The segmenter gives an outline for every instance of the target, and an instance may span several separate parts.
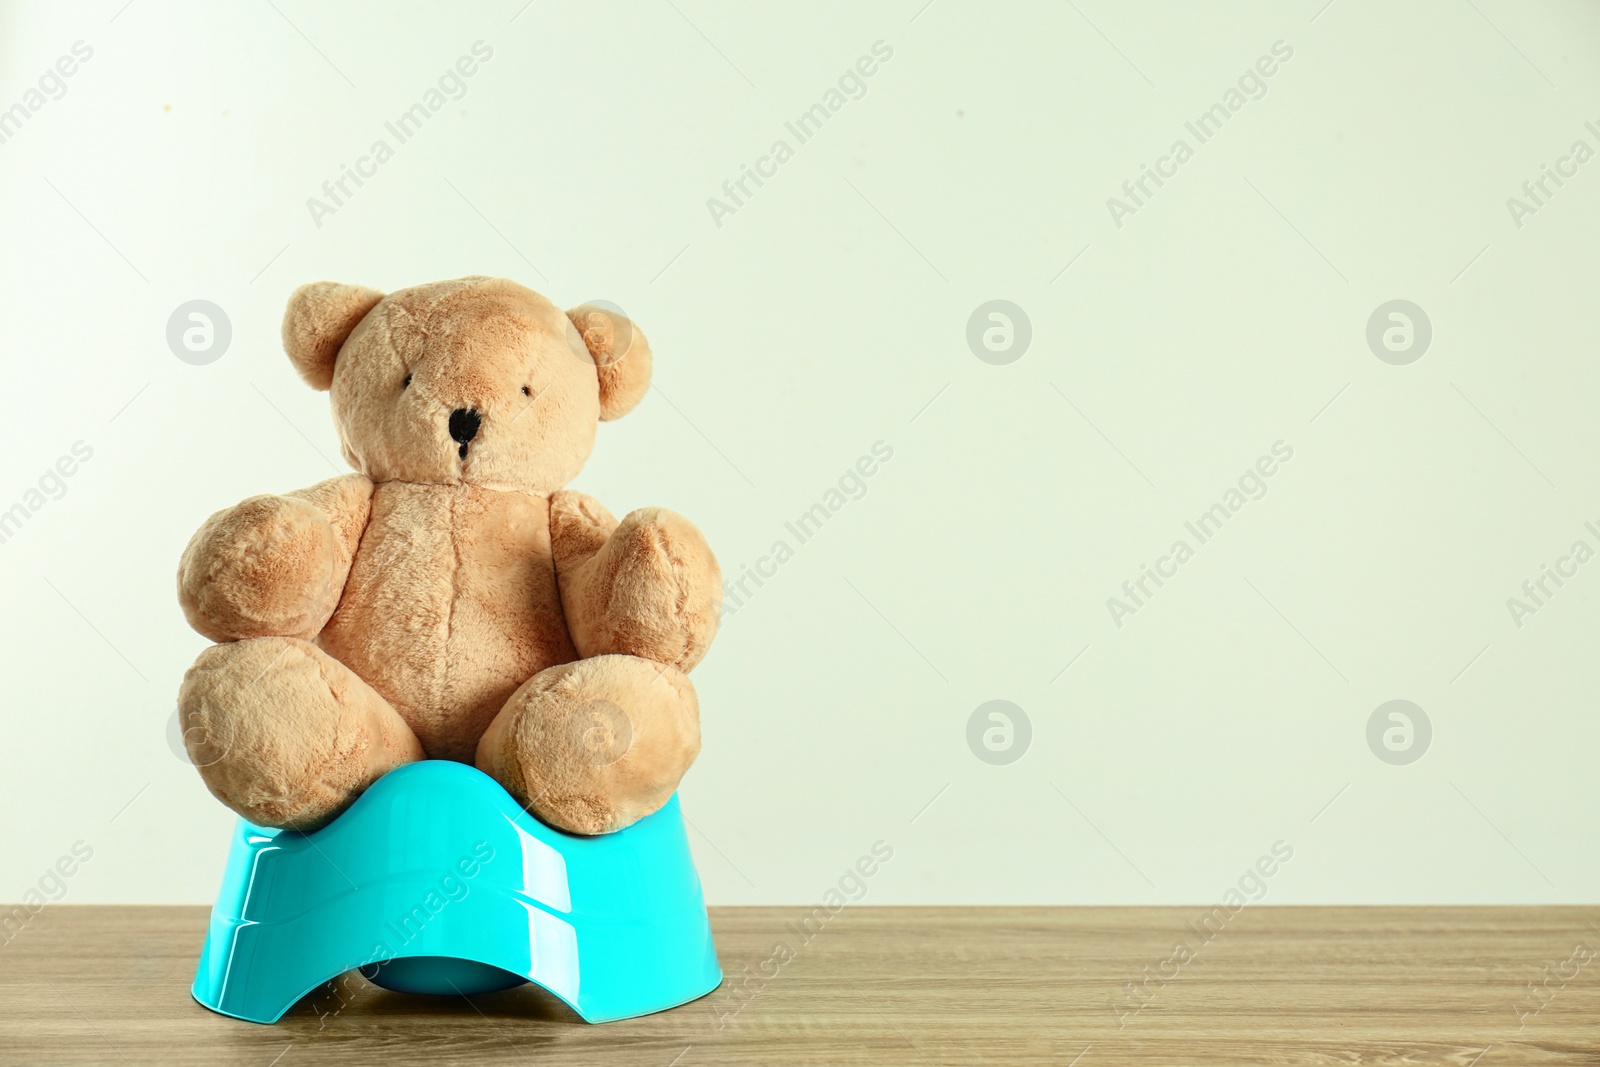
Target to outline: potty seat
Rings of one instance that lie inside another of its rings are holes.
[[[261,827],[239,820],[191,992],[199,1004],[227,1016],[272,1024],[306,994],[353,968],[381,987],[411,993],[474,994],[536,982],[592,1024],[629,1018],[684,1004],[716,989],[722,977],[676,794],[659,811],[618,832],[589,838],[549,828],[525,810],[495,781],[473,767],[449,761],[423,761],[398,768],[381,778],[330,824],[309,834]]]

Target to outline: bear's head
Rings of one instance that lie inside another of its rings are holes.
[[[313,388],[329,391],[345,460],[374,481],[457,484],[549,494],[569,483],[592,452],[597,423],[627,414],[648,390],[652,357],[646,338],[620,313],[590,305],[563,312],[540,294],[509,280],[470,276],[384,294],[365,287],[321,281],[300,287],[290,298],[283,325],[283,344],[295,368]]]

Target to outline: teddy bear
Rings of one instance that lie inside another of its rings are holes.
[[[510,280],[476,276],[384,293],[359,285],[319,282],[299,287],[288,302],[281,333],[289,361],[311,388],[328,392],[344,459],[356,471],[289,494],[253,496],[206,519],[183,553],[178,572],[179,601],[191,627],[212,641],[184,677],[177,704],[189,755],[213,795],[254,824],[302,831],[324,826],[382,774],[409,762],[435,758],[472,764],[498,781],[525,809],[562,831],[591,835],[617,831],[664,806],[700,749],[699,706],[688,672],[705,656],[718,625],[721,577],[717,561],[697,527],[670,510],[642,507],[618,521],[593,498],[566,488],[593,451],[598,424],[630,412],[648,390],[653,356],[644,334],[619,312],[589,304],[564,312],[540,294]]]

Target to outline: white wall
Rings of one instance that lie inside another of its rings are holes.
[[[754,563],[879,440],[894,456],[732,618],[699,671],[706,748],[682,792],[713,903],[809,902],[880,838],[896,850],[867,897],[872,903],[1213,902],[1280,839],[1295,851],[1268,887],[1273,903],[1596,901],[1600,562],[1586,565],[1518,627],[1506,602],[1579,539],[1600,550],[1593,311],[1600,162],[1589,162],[1518,226],[1506,201],[1579,140],[1600,151],[1600,9],[1589,3],[1306,1],[1223,5],[812,3],[779,17],[765,5],[647,0],[601,12],[554,0],[481,6],[108,3],[0,6],[0,107],[10,107],[80,39],[94,54],[0,149],[0,309],[5,325],[0,510],[17,502],[80,440],[93,454],[0,550],[4,729],[0,746],[0,899],[17,899],[78,840],[94,850],[67,890],[71,901],[210,901],[232,821],[168,744],[179,676],[203,645],[176,609],[173,573],[182,546],[205,515],[248,494],[310,485],[341,466],[324,396],[301,386],[276,343],[283,300],[297,283],[326,277],[390,288],[469,273],[507,274],[565,302],[613,299],[651,334],[660,389],[602,439],[578,485],[617,510],[662,503],[701,524],[731,575]],[[494,51],[466,88],[320,227],[306,203],[479,40]],[[190,299],[215,301],[232,321],[232,346],[209,366],[176,359],[165,338],[168,315]],[[1391,366],[1368,349],[1367,319],[1392,298],[1421,305],[1434,336],[1419,362]],[[998,297],[1026,310],[1033,343],[1009,366],[980,361],[965,340],[973,309]],[[1368,718],[1391,698],[1419,704],[1433,727],[1423,759],[1392,766],[1368,749]],[[996,698],[1020,705],[1032,726],[1024,758],[992,766],[968,749],[968,717]],[[880,40],[894,53],[808,144],[784,129]],[[1184,529],[1280,440],[1294,453],[1208,544]],[[1184,129],[1281,40],[1293,54],[1208,143]],[[1181,537],[1196,555],[1119,627],[1106,602]],[[1182,137],[1195,155],[1118,227],[1106,201]],[[780,137],[795,154],[719,226],[706,201]]]

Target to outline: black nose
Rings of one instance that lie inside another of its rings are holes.
[[[459,454],[463,459],[467,455],[468,445],[476,436],[480,428],[481,420],[479,413],[471,409],[457,409],[452,412],[448,421],[448,428],[451,438],[460,445]]]

